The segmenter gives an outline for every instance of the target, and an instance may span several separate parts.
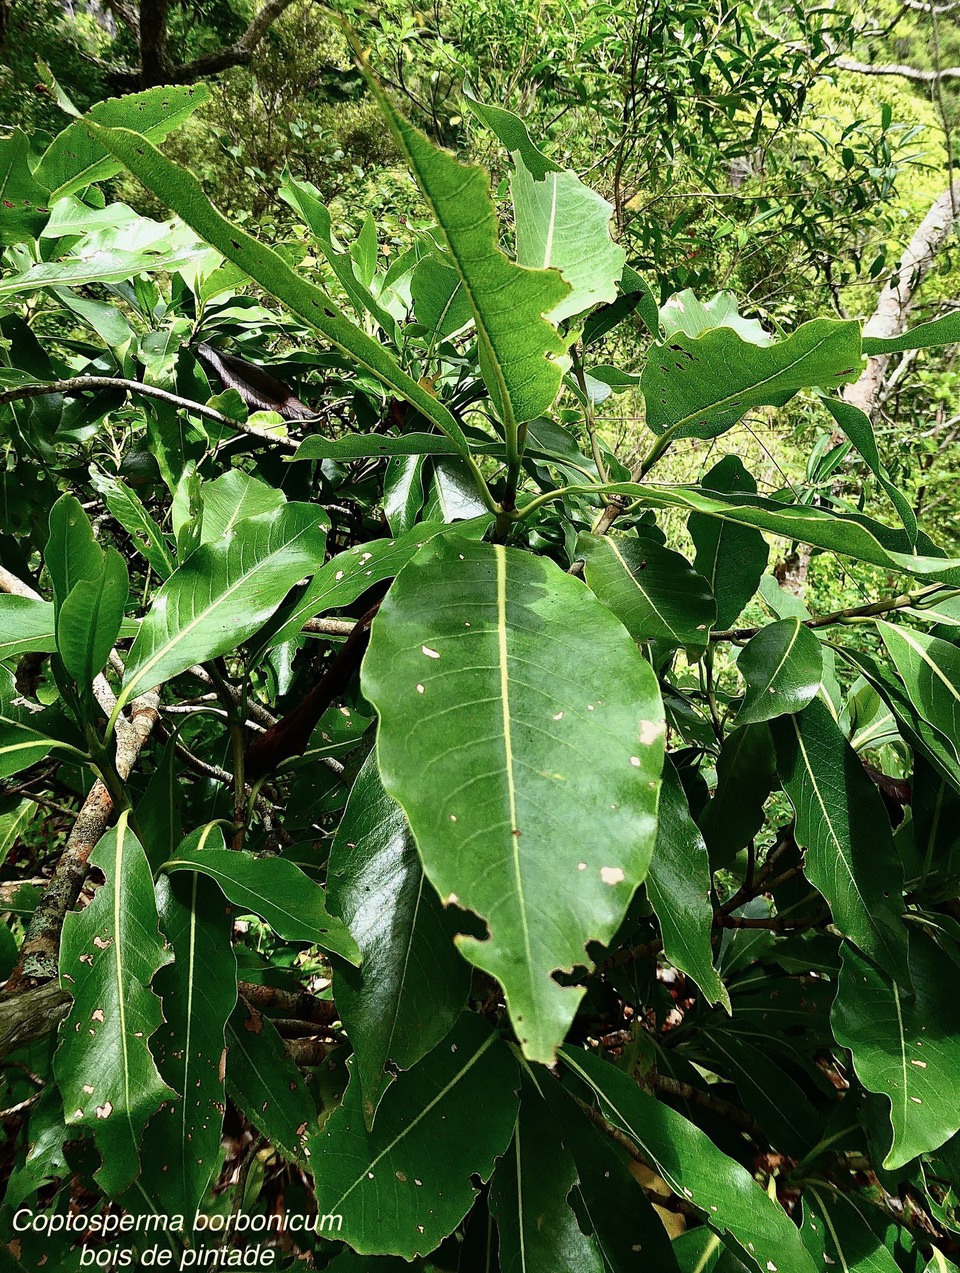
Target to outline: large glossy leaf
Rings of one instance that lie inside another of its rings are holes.
[[[118,705],[192,666],[237,648],[271,616],[296,581],[316,570],[323,561],[327,515],[315,505],[293,503],[238,523],[232,536],[200,547],[171,576],[156,595],[130,651]]]
[[[686,1199],[703,1212],[711,1227],[735,1241],[741,1257],[751,1268],[767,1273],[771,1264],[781,1273],[813,1273],[815,1266],[801,1244],[797,1228],[740,1164],[727,1157],[701,1130],[670,1107],[647,1094],[623,1071],[587,1052],[565,1047],[561,1055],[566,1065],[596,1094],[602,1115],[635,1142],[646,1159],[679,1197]]]
[[[675,967],[688,974],[700,988],[708,1002],[730,1008],[729,994],[713,965],[712,934],[713,916],[710,863],[705,843],[691,815],[687,799],[672,761],[666,757],[658,813],[657,840],[646,882],[647,892],[659,920],[667,957]]]
[[[512,1142],[497,1166],[490,1186],[490,1207],[499,1231],[500,1266],[502,1273],[555,1273],[561,1269],[576,1270],[580,1273],[606,1273],[607,1266],[594,1236],[583,1232],[568,1199],[578,1182],[577,1166],[562,1138],[560,1128],[532,1081],[523,1082],[520,1110]]]
[[[75,585],[61,606],[57,627],[57,647],[66,669],[84,692],[89,692],[93,680],[104,667],[119,633],[129,592],[129,582],[125,560],[115,548],[109,547],[103,554],[99,573],[92,580],[82,580]]]
[[[449,1032],[464,1006],[470,985],[469,967],[453,946],[455,926],[421,868],[415,844],[402,809],[384,792],[373,752],[359,772],[329,854],[327,903],[331,912],[343,919],[359,947],[360,968],[336,964],[333,990],[339,1013],[354,1046],[356,1078],[362,1092],[364,1117],[371,1127],[377,1106],[393,1075],[385,1068],[409,1069]]]
[[[586,942],[609,942],[651,860],[663,746],[663,713],[653,672],[619,622],[584,586],[546,559],[449,535],[426,546],[401,573],[376,617],[363,670],[363,688],[380,715],[378,754],[384,786],[407,812],[427,874],[442,897],[478,914],[487,923],[487,939],[463,936],[457,940],[468,959],[500,980],[522,1047],[530,1058],[549,1063],[570,1024],[583,989],[559,986],[552,973],[587,963]]]
[[[65,917],[60,954],[60,983],[74,1000],[63,1027],[53,1066],[63,1096],[66,1124],[90,1128],[104,1159],[96,1178],[109,1195],[120,1193],[136,1178],[140,1168],[140,1142],[146,1122],[161,1103],[177,1096],[161,1079],[148,1046],[162,1019],[160,1001],[149,986],[155,974],[171,957],[161,940],[152,878],[142,846],[130,830],[126,812],[97,845],[89,861],[102,870],[106,880],[88,906]]]
[[[693,512],[688,519],[688,528],[696,549],[694,567],[706,580],[714,595],[717,609],[716,623],[717,629],[724,630],[733,624],[756,591],[767,564],[769,549],[762,535],[754,529],[725,522]],[[723,458],[702,479],[703,488],[731,494],[756,492],[756,483],[737,456],[730,455]]]
[[[238,469],[231,469],[220,477],[202,487],[202,526],[200,538],[201,544],[214,542],[234,533],[238,523],[247,518],[274,511],[282,506],[286,500],[282,492]]]
[[[508,429],[549,411],[560,390],[566,346],[553,325],[544,317],[569,297],[571,288],[555,270],[529,269],[510,260],[499,247],[500,234],[487,174],[477,165],[465,165],[449,152],[437,148],[426,136],[398,114],[378,84],[370,83],[438,225],[438,231],[460,276],[477,328],[481,370],[496,407]]]
[[[550,172],[538,177],[517,157],[518,161],[511,176],[511,193],[514,208],[517,260],[520,265],[534,269],[558,268],[571,290],[547,315],[554,324],[599,305],[614,302],[626,258],[625,250],[612,241],[609,229],[614,210],[611,204],[587,186],[572,171]]]
[[[928,724],[940,734],[954,755],[960,757],[960,649],[950,642],[903,626],[897,626],[878,620],[877,626],[883,641],[909,696],[910,702]]]
[[[960,559],[913,554],[906,534],[859,514],[834,512],[802,505],[786,505],[761,496],[735,495],[680,486],[619,483],[599,488],[607,492],[627,495],[648,507],[681,508],[740,526],[749,526],[888,569],[960,586]]]
[[[939,1147],[960,1128],[960,1000],[943,988],[944,953],[931,937],[916,929],[911,932],[909,957],[914,993],[908,994],[850,945],[844,946],[843,963],[831,1020],[838,1041],[851,1050],[855,1071],[866,1088],[887,1097],[894,1138],[883,1164],[890,1169],[902,1167],[918,1155]]]
[[[738,657],[737,666],[746,683],[746,692],[736,715],[736,726],[759,723],[783,715],[799,712],[817,695],[820,687],[823,667],[820,642],[814,633],[797,618],[788,618],[766,626],[749,641]]]
[[[359,956],[356,944],[343,922],[327,912],[323,889],[293,863],[283,858],[257,858],[251,853],[228,850],[224,847],[208,846],[203,837],[195,835],[184,841],[173,858],[162,865],[166,872],[199,871],[216,881],[225,896],[239,907],[261,916],[285,940],[308,942],[337,954],[350,962],[358,962]]]
[[[517,1117],[519,1077],[514,1057],[482,1018],[475,1014],[465,1014],[451,1033],[412,1069],[401,1074],[384,1096],[373,1131],[365,1129],[360,1089],[353,1074],[342,1103],[310,1143],[319,1213],[343,1215],[343,1224],[337,1235],[361,1254],[397,1254],[410,1261],[431,1251],[456,1227],[476,1198],[475,1180],[488,1181],[495,1162],[510,1142]]]
[[[116,175],[122,166],[111,154],[109,148],[92,138],[86,124],[93,122],[103,126],[128,128],[150,140],[160,140],[178,126],[209,98],[209,89],[203,83],[185,86],[152,88],[143,92],[99,102],[81,119],[71,124],[51,142],[38,164],[35,176],[53,191],[50,199],[55,200]]]
[[[151,1122],[149,1133],[150,1150],[140,1184],[165,1213],[193,1216],[222,1161],[221,1138],[225,1102],[223,1064],[226,1023],[237,1001],[237,967],[231,943],[232,917],[218,888],[197,872],[161,879],[157,885],[160,920],[175,960],[156,975],[155,988],[162,1000],[164,1019],[151,1044],[162,1079],[183,1097],[170,1110],[162,1109]],[[214,834],[223,844],[222,832],[216,827]],[[202,837],[206,827],[190,838]]]
[[[227,1024],[226,1082],[231,1098],[252,1125],[256,1128],[289,1159],[306,1165],[308,1138],[315,1128],[316,1114],[314,1103],[296,1066],[284,1049],[283,1040],[270,1020],[241,1001],[236,1006]]]
[[[29,164],[29,140],[25,132],[17,128],[0,141],[0,243],[7,244],[29,242],[38,238],[48,218],[51,200],[48,188],[39,182],[31,172]]]
[[[713,795],[699,815],[698,822],[709,852],[711,864],[714,869],[730,865],[738,851],[744,848],[762,826],[764,818],[764,804],[777,783],[772,743],[768,726],[761,724],[734,730],[724,739],[717,762],[717,785]]]
[[[66,494],[58,499],[51,509],[49,520],[49,532],[43,558],[53,587],[55,609],[58,614],[66,599],[78,584],[95,580],[101,571],[103,551],[95,541],[91,524],[79,501],[74,495]]]
[[[811,1186],[804,1197],[802,1234],[805,1244],[820,1268],[835,1266],[850,1273],[897,1273],[900,1267],[867,1218],[873,1207],[855,1195],[830,1190],[821,1186]]]
[[[278,254],[223,217],[210,203],[193,175],[166,159],[156,148],[129,130],[100,128],[90,124],[93,134],[198,234],[301,318],[402,398],[412,403],[423,415],[454,440],[466,455],[468,448],[462,429],[452,414],[430,392],[402,370],[388,350],[343,316],[323,290],[296,274]]]
[[[651,533],[644,533],[635,536],[600,536],[582,533],[577,541],[576,554],[585,560],[584,573],[587,583],[637,640],[659,640],[675,645],[704,646],[716,617],[716,604],[706,581],[683,556],[667,548]]]
[[[796,840],[805,853],[805,874],[828,901],[837,928],[904,985],[909,985],[906,932],[903,922],[903,873],[881,797],[823,702],[817,699],[798,715],[772,722],[780,778],[796,814]]]
[[[788,339],[764,346],[745,341],[732,328],[719,326],[695,338],[677,330],[667,342],[652,347],[640,382],[647,405],[647,424],[655,434],[670,433],[671,437],[717,437],[739,421],[752,408],[763,405],[784,405],[798,390],[814,386],[833,388],[857,378],[861,371],[860,326],[856,321],[816,319],[802,325]]]

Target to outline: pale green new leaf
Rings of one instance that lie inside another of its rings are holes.
[[[191,666],[236,649],[272,615],[293,585],[300,579],[316,570],[323,561],[327,515],[316,505],[292,503],[237,523],[232,536],[198,548],[170,577],[156,595],[129,653],[124,681],[117,707]]]
[[[686,796],[672,761],[666,757],[659,803],[656,846],[646,880],[647,892],[660,924],[666,956],[674,966],[689,975],[701,989],[707,1002],[721,1005],[730,1011],[729,995],[713,964],[712,936],[713,922],[710,863],[705,843],[691,815]]]
[[[842,971],[830,1020],[838,1042],[851,1050],[855,1071],[866,1088],[887,1097],[894,1138],[883,1165],[892,1170],[903,1167],[918,1155],[939,1147],[960,1128],[960,999],[943,988],[944,954],[931,937],[914,928],[909,938],[909,960],[915,994],[910,995],[849,945],[844,946]]]
[[[538,179],[520,160],[511,177],[511,191],[515,217],[517,263],[532,269],[558,268],[571,289],[567,296],[547,314],[554,324],[616,299],[618,285],[626,260],[625,250],[614,242],[610,234],[610,223],[615,209],[603,197],[584,184],[573,171],[549,172]]]
[[[686,437],[713,438],[725,432],[755,406],[784,404],[801,389],[812,387],[833,388],[857,378],[861,371],[860,326],[856,321],[816,319],[802,325],[787,339],[764,347],[744,340],[731,327],[717,327],[695,338],[677,330],[669,340],[652,348],[640,382],[647,405],[647,424],[655,434],[681,438]]]
[[[203,838],[191,836],[181,845],[175,856],[162,865],[165,872],[199,871],[215,880],[226,897],[237,906],[261,916],[285,940],[307,942],[338,954],[351,963],[359,962],[359,952],[353,938],[343,922],[327,912],[323,889],[293,863],[283,858],[257,858],[251,853],[228,850],[224,847],[204,847]]]
[[[708,1224],[720,1234],[728,1234],[738,1247],[741,1260],[760,1273],[769,1273],[771,1265],[780,1273],[814,1273],[816,1266],[802,1246],[796,1226],[740,1164],[727,1156],[700,1129],[669,1106],[642,1091],[635,1081],[620,1069],[590,1053],[565,1046],[561,1054],[564,1063],[597,1095],[602,1115],[636,1143],[644,1157],[664,1179],[672,1191],[704,1212]]]
[[[664,712],[652,670],[620,623],[584,585],[548,560],[509,548],[479,544],[452,534],[427,544],[398,577],[374,621],[361,684],[379,713],[378,757],[384,785],[408,815],[426,872],[441,897],[479,915],[488,925],[486,940],[464,935],[457,940],[466,958],[500,980],[523,1051],[529,1058],[550,1063],[572,1020],[584,988],[559,985],[552,973],[588,963],[587,942],[609,942],[649,864],[654,842],[656,802],[663,756]]]
[[[903,920],[903,869],[893,841],[890,825],[880,795],[824,703],[816,698],[802,713],[771,722],[781,780],[796,814],[796,841],[805,852],[805,874],[828,902],[837,928],[906,987],[910,985],[907,957],[907,933]]]
[[[801,711],[817,694],[820,688],[823,666],[820,643],[816,635],[797,618],[787,618],[766,626],[751,639],[739,655],[736,666],[746,682],[746,692],[736,716],[736,725],[756,724],[776,717]]]
[[[706,645],[710,629],[716,620],[716,603],[706,581],[682,555],[667,548],[641,526],[636,536],[599,536],[582,532],[577,541],[576,555],[584,559],[584,576],[589,586],[620,620],[635,639],[664,641],[672,645],[693,647]]]
[[[434,1250],[468,1212],[477,1194],[473,1180],[488,1181],[498,1156],[506,1149],[515,1128],[519,1079],[515,1057],[480,1015],[464,1013],[454,1030],[413,1068],[401,1074],[384,1096],[373,1131],[365,1129],[359,1085],[354,1072],[342,1102],[311,1141],[311,1166],[315,1173],[316,1203],[320,1214],[341,1214],[344,1223],[337,1236],[360,1254],[398,1254],[408,1261]]]
[[[664,337],[667,344],[678,332],[695,339],[720,326],[733,330],[746,342],[759,346],[768,346],[775,340],[762,326],[758,320],[744,318],[739,313],[737,300],[733,293],[724,291],[716,294],[709,301],[701,302],[689,288],[671,296],[660,309],[659,314]]]
[[[57,648],[66,669],[83,693],[89,691],[94,679],[104,667],[120,631],[129,592],[129,583],[126,563],[118,551],[110,545],[102,556],[101,570],[92,580],[82,580],[75,585],[61,606],[57,626]]]
[[[149,986],[155,974],[171,958],[161,940],[152,878],[142,846],[129,829],[127,812],[100,841],[89,860],[103,871],[105,881],[88,906],[65,917],[60,954],[60,984],[75,1000],[61,1029],[60,1044],[54,1058],[54,1069],[62,1094],[67,1125],[90,1128],[104,1160],[96,1176],[103,1189],[113,1196],[123,1191],[140,1173],[140,1141],[147,1120],[162,1102],[177,1097],[159,1076],[148,1042],[162,1021],[160,1001]]]
[[[496,408],[508,429],[549,411],[561,387],[566,347],[552,323],[542,316],[555,310],[570,294],[571,288],[555,270],[529,269],[510,260],[499,247],[499,230],[487,174],[479,166],[462,164],[454,155],[435,146],[426,136],[398,114],[379,85],[370,78],[370,84],[438,224],[438,231],[461,278],[477,329],[481,370]]]
[[[128,128],[136,135],[158,141],[178,126],[209,98],[209,88],[203,84],[151,88],[143,92],[97,102],[85,116],[71,124],[53,139],[38,164],[35,176],[53,191],[51,201],[115,176],[123,165],[112,157],[110,149],[92,137],[87,125]]]

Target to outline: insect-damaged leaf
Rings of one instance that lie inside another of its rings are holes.
[[[363,670],[363,689],[379,712],[378,758],[384,785],[408,815],[427,875],[443,898],[479,915],[489,927],[486,941],[462,935],[457,941],[468,959],[500,980],[522,1047],[530,1059],[551,1062],[584,990],[559,985],[552,973],[588,963],[586,943],[609,942],[650,862],[663,749],[663,709],[652,670],[621,625],[583,584],[546,559],[449,535],[425,546],[399,576],[375,619]]]
[[[362,1097],[354,1073],[341,1104],[310,1142],[319,1213],[343,1215],[343,1228],[336,1234],[360,1254],[395,1254],[409,1260],[433,1250],[458,1224],[477,1197],[473,1180],[488,1181],[495,1161],[511,1140],[517,1115],[519,1078],[513,1054],[480,1016],[465,1013],[452,1032],[412,1069],[402,1073],[384,1095],[373,1130],[366,1130],[362,1112]]]
[[[157,971],[172,958],[161,941],[153,882],[142,846],[130,830],[125,812],[92,852],[89,862],[103,870],[105,881],[87,908],[66,915],[60,953],[61,984],[75,999],[61,1030],[61,1042],[54,1059],[54,1069],[62,1092],[66,1123],[91,1128],[104,1161],[96,1177],[108,1195],[120,1194],[136,1177],[140,1168],[140,1143],[145,1123],[161,1103],[177,1096],[161,1079],[147,1043],[162,1022],[161,1005],[150,984]]]
[[[401,808],[383,790],[374,753],[370,754],[357,777],[330,852],[328,868],[328,907],[346,923],[361,952],[360,967],[336,963],[333,989],[338,1009],[355,1051],[356,1078],[363,1095],[364,1118],[371,1127],[378,1103],[392,1079],[387,1062],[404,1071],[421,1059],[452,1027],[466,1000],[470,984],[469,967],[453,946],[455,926],[423,872],[407,820]]]

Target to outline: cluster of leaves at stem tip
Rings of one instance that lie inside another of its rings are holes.
[[[221,216],[193,178],[154,145],[205,100],[205,88],[156,89],[99,104],[46,144],[17,131],[2,141],[2,404],[7,473],[20,495],[5,527],[0,605],[0,857],[43,820],[47,851],[28,882],[9,856],[2,885],[4,1085],[17,1140],[4,1201],[1,1267],[41,1268],[53,1241],[16,1215],[187,1217],[164,1241],[183,1251],[212,1241],[213,1221],[244,1212],[322,1216],[319,1232],[277,1239],[276,1254],[338,1271],[397,1268],[813,1273],[813,1269],[944,1271],[960,1245],[960,837],[960,568],[920,526],[887,473],[868,418],[841,395],[885,341],[863,341],[858,322],[823,318],[778,333],[740,315],[731,295],[660,297],[611,237],[609,204],[542,153],[517,117],[468,97],[466,104],[511,158],[509,234],[484,172],[434,145],[368,80],[427,208],[402,250],[386,251],[371,220],[345,245],[314,188],[288,175],[279,191],[300,224],[299,237],[271,248]],[[779,408],[801,392],[861,456],[878,517],[785,490],[764,494],[722,437],[749,412]],[[767,571],[771,544],[839,555],[873,590],[859,609],[815,617]],[[606,445],[596,414],[608,396],[629,390],[643,398],[649,443],[633,470]],[[719,439],[720,456],[695,486],[658,482],[656,464],[681,439]],[[125,168],[174,216],[160,223],[108,199],[101,187]],[[897,349],[960,340],[958,315],[917,327]],[[645,351],[638,372],[605,362],[623,330]],[[64,1268],[98,1244],[61,1234]],[[251,1239],[220,1224],[225,1256]],[[124,1239],[134,1252],[157,1242],[139,1227]]]

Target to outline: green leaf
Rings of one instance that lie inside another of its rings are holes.
[[[339,553],[318,569],[301,597],[291,608],[280,613],[281,626],[267,638],[271,648],[297,636],[308,619],[350,605],[372,586],[385,580],[394,578],[413,556],[430,540],[448,531],[448,526],[438,522],[421,522],[396,538],[371,540]],[[492,519],[486,514],[469,524],[462,523],[457,526],[457,533],[482,538]]]
[[[729,994],[714,967],[711,940],[713,919],[710,864],[705,843],[690,813],[687,799],[672,761],[666,756],[659,804],[656,846],[646,881],[648,895],[659,920],[667,957],[674,966],[689,975],[701,989],[707,1002],[722,1005],[730,1012]]]
[[[199,543],[204,544],[215,542],[235,533],[237,523],[254,516],[273,512],[286,503],[283,492],[237,469],[231,469],[220,477],[202,486],[202,525]]]
[[[13,674],[6,668],[0,668],[0,778],[6,778],[39,762],[58,744],[54,740],[34,728],[31,723],[39,714],[34,713],[19,700]]]
[[[129,828],[126,811],[95,847],[89,862],[103,871],[106,880],[86,908],[66,915],[60,951],[60,985],[74,997],[71,1010],[62,1028],[53,1067],[63,1096],[66,1124],[90,1128],[103,1158],[96,1180],[110,1196],[121,1193],[140,1171],[140,1142],[146,1121],[162,1102],[176,1097],[159,1075],[147,1043],[162,1021],[160,1001],[149,986],[155,974],[171,957],[161,942],[152,877],[141,845]]]
[[[444,255],[438,251],[429,254],[420,261],[411,277],[410,290],[416,320],[427,328],[432,338],[444,339],[465,327],[472,320],[473,314],[459,274]]]
[[[648,507],[681,508],[735,525],[752,527],[895,571],[924,577],[960,587],[960,558],[913,555],[906,535],[860,514],[835,512],[803,505],[787,505],[760,496],[734,495],[680,486],[617,483],[593,489],[592,493],[612,493],[626,495]],[[695,560],[696,567],[709,578],[706,569]]]
[[[290,1160],[306,1166],[306,1142],[316,1123],[316,1111],[301,1074],[284,1048],[283,1041],[271,1021],[240,999],[226,1027],[227,1055],[226,1083],[231,1098],[251,1124],[255,1127]]]
[[[256,858],[250,853],[206,846],[204,833],[195,833],[180,846],[176,856],[163,864],[163,870],[169,873],[184,870],[199,871],[215,880],[226,897],[237,906],[260,916],[285,940],[307,942],[338,954],[351,963],[359,962],[359,954],[356,944],[343,922],[327,912],[323,889],[293,863],[283,858]]]
[[[736,716],[736,726],[755,724],[800,711],[815,698],[820,688],[823,666],[820,643],[816,635],[797,618],[788,618],[768,625],[760,630],[744,647],[737,660],[737,668],[748,686]]]
[[[850,946],[844,945],[842,967],[831,1022],[838,1042],[852,1051],[855,1072],[865,1087],[888,1098],[894,1140],[882,1164],[889,1170],[901,1168],[920,1154],[938,1148],[960,1128],[960,1001],[943,987],[944,953],[930,937],[914,928],[909,938],[909,956],[914,995],[903,994],[898,985]]]
[[[477,1192],[472,1180],[488,1181],[496,1158],[507,1148],[516,1123],[519,1079],[513,1055],[481,1017],[468,1013],[463,1015],[454,1030],[416,1066],[400,1075],[384,1096],[373,1131],[366,1130],[362,1113],[362,1097],[354,1073],[341,1104],[310,1143],[319,1214],[342,1214],[343,1225],[336,1235],[360,1254],[397,1254],[408,1260],[429,1253],[457,1226],[472,1205]]]
[[[50,511],[48,539],[44,553],[44,560],[53,587],[55,608],[57,615],[67,598],[78,584],[94,582],[101,573],[104,552],[95,541],[91,524],[79,501],[74,495],[65,494],[58,499]]]
[[[0,796],[0,866],[4,863],[10,850],[39,812],[40,806],[28,798],[19,799],[15,796]]]
[[[694,339],[720,327],[734,330],[745,342],[758,346],[770,346],[774,338],[766,332],[758,320],[744,318],[739,314],[737,298],[730,292],[722,291],[706,302],[701,302],[689,288],[671,296],[660,309],[659,316],[664,338],[667,343],[678,333]]]
[[[30,652],[51,652],[56,649],[54,607],[52,603],[33,598],[4,594],[0,598],[0,661],[5,661],[20,654]]]
[[[561,1131],[536,1087],[529,1079],[522,1084],[520,1110],[513,1141],[498,1164],[490,1186],[490,1209],[496,1220],[499,1236],[500,1267],[503,1273],[554,1273],[563,1268],[581,1273],[605,1273],[607,1267],[595,1239],[582,1230],[568,1200],[578,1181],[577,1167],[561,1135]]]
[[[637,536],[599,536],[582,532],[577,541],[576,555],[585,561],[584,576],[588,585],[619,619],[636,640],[663,640],[672,645],[694,647],[706,645],[710,628],[716,620],[716,604],[706,581],[683,556],[665,547],[641,526]]]
[[[87,125],[104,145],[203,238],[306,323],[322,332],[330,341],[399,396],[408,401],[460,447],[465,456],[468,452],[467,440],[454,416],[426,389],[404,371],[387,349],[339,313],[335,303],[319,288],[297,275],[275,251],[261,244],[248,233],[226,220],[210,203],[193,175],[165,158],[157,149],[130,131]]]
[[[778,719],[770,725],[775,741],[778,769],[785,791],[796,813],[796,841],[805,851],[805,874],[828,902],[837,928],[906,987],[909,983],[906,931],[903,922],[903,873],[882,799],[823,702],[817,699],[797,716]]]
[[[916,516],[909,502],[903,494],[890,480],[886,470],[881,461],[870,419],[862,410],[851,403],[825,398],[824,403],[833,418],[863,458],[894,506],[911,542],[915,544],[918,530]]]
[[[202,876],[192,872],[173,879],[161,877],[157,885],[160,921],[174,953],[174,962],[158,972],[154,986],[162,1001],[164,1021],[151,1043],[162,1079],[183,1098],[154,1117],[149,1132],[150,1155],[145,1162],[140,1184],[166,1214],[194,1215],[222,1161],[221,1136],[225,1099],[222,1067],[225,1044],[225,1025],[237,1001],[237,965],[231,944],[232,918],[217,887]],[[222,844],[222,831],[214,831]],[[204,835],[204,828],[190,839]]]
[[[378,759],[384,786],[406,811],[427,873],[441,897],[479,915],[489,927],[486,940],[461,935],[457,944],[470,961],[500,980],[525,1055],[549,1063],[576,1012],[584,988],[559,986],[552,973],[588,963],[587,941],[609,942],[648,866],[653,848],[664,729],[662,708],[654,674],[618,621],[582,584],[548,560],[503,547],[477,544],[452,534],[427,544],[398,577],[374,621],[362,672],[363,690],[379,713]]]
[[[411,433],[396,437],[379,435],[357,435],[335,440],[313,435],[304,440],[290,460],[321,460],[325,459],[348,460],[360,458],[405,455],[455,455],[459,453],[458,449],[450,439],[440,434]]]
[[[756,591],[767,564],[769,549],[761,534],[756,530],[726,522],[694,512],[688,518],[688,528],[696,549],[694,567],[706,580],[715,597],[717,609],[716,626],[720,631],[730,628]],[[723,458],[702,478],[702,486],[707,490],[732,494],[756,492],[756,483],[737,456],[730,455]]]
[[[742,1166],[721,1152],[701,1130],[670,1107],[642,1091],[627,1074],[590,1053],[565,1047],[561,1053],[563,1061],[596,1095],[604,1118],[629,1136],[674,1192],[704,1212],[710,1227],[735,1241],[742,1259],[753,1268],[767,1273],[771,1264],[782,1273],[812,1273],[816,1267],[803,1248],[796,1227]]]
[[[613,241],[610,234],[610,221],[614,214],[613,206],[585,184],[572,171],[550,172],[538,178],[520,161],[515,165],[510,184],[515,217],[517,264],[532,269],[559,269],[570,290],[567,296],[546,315],[554,324],[589,310],[600,304],[614,302],[626,259],[625,250]]]
[[[103,555],[100,573],[92,580],[80,580],[65,599],[61,608],[57,625],[57,648],[66,669],[83,692],[90,692],[93,681],[106,664],[120,630],[129,593],[129,584],[126,563],[116,548],[109,547]]]
[[[960,649],[952,643],[903,626],[895,626],[877,619],[877,628],[908,694],[911,704],[927,723],[940,734],[948,748],[960,759]]]
[[[495,134],[507,151],[525,167],[536,180],[543,180],[549,173],[560,173],[562,169],[539,150],[531,138],[525,124],[517,115],[501,107],[480,102],[468,81],[463,84],[464,99],[470,110]]]
[[[810,1186],[805,1193],[803,1230],[805,1241],[821,1268],[833,1266],[855,1273],[899,1273],[899,1265],[875,1231],[865,1213],[872,1209],[853,1194],[834,1193],[821,1187]]]
[[[893,353],[952,344],[960,341],[960,314],[952,312],[941,317],[919,324],[895,337],[879,337],[865,336],[863,340],[863,353],[868,356],[889,355]]]
[[[173,573],[176,564],[168,542],[134,490],[125,483],[117,480],[102,472],[95,470],[91,474],[91,483],[103,500],[110,513],[132,537],[137,549],[163,581]]]
[[[317,569],[324,557],[326,514],[316,505],[292,503],[237,523],[233,536],[198,548],[158,591],[129,653],[123,686],[118,697],[118,711],[134,694],[141,694],[191,666],[234,650],[262,626],[297,581]]]
[[[714,794],[697,818],[709,852],[712,869],[729,867],[738,852],[746,846],[764,823],[764,803],[777,783],[771,736],[767,725],[761,724],[735,729],[724,739],[717,762],[717,785]]]
[[[99,102],[85,115],[56,136],[42,156],[36,171],[37,178],[52,190],[51,201],[114,177],[123,165],[112,158],[110,149],[90,135],[89,124],[132,129],[139,139],[159,140],[165,137],[209,99],[209,90],[203,83],[179,87],[165,86]]]
[[[16,128],[0,141],[0,244],[28,243],[38,238],[48,218],[51,200],[49,189],[34,177],[29,166],[29,138],[23,130]]]
[[[803,324],[788,339],[765,346],[749,343],[729,327],[715,327],[696,339],[678,330],[669,340],[652,347],[640,382],[647,406],[646,424],[657,436],[712,438],[724,433],[753,408],[764,405],[782,406],[803,387],[833,388],[856,379],[861,371],[860,326],[856,321],[817,319]]]
[[[359,968],[336,964],[333,989],[338,1011],[354,1047],[357,1082],[362,1093],[365,1121],[372,1127],[376,1109],[393,1076],[385,1067],[408,1070],[449,1033],[465,1003],[470,986],[469,967],[452,946],[455,926],[421,868],[415,844],[403,811],[383,790],[373,752],[359,772],[329,853],[327,908],[344,921],[358,944],[361,957]]]
[[[544,318],[567,298],[572,289],[555,270],[529,269],[510,260],[499,247],[499,230],[487,174],[476,165],[463,165],[454,155],[438,148],[396,112],[383,90],[371,77],[370,86],[437,222],[439,232],[462,281],[477,329],[481,372],[495,406],[508,430],[548,411],[560,391],[566,347],[553,325]]]

